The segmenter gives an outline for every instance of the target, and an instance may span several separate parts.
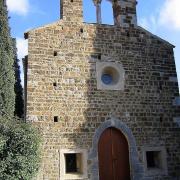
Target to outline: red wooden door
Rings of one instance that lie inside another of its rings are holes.
[[[107,128],[103,133],[100,138],[98,146],[99,169],[99,174],[100,180],[130,180],[130,175],[129,156],[129,152],[128,143],[124,135],[118,130],[114,128]]]

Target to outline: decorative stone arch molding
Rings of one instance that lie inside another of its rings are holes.
[[[131,177],[132,180],[142,180],[143,178],[144,172],[144,168],[142,164],[139,160],[138,158],[138,154],[136,144],[135,139],[129,127],[124,123],[118,119],[116,118],[110,118],[110,119],[106,121],[97,129],[93,138],[93,142],[91,151],[90,151],[88,159],[92,161],[92,164],[90,168],[91,178],[89,179],[94,180],[99,180],[99,175],[98,156],[98,144],[101,134],[108,128],[113,127],[120,130],[125,136],[128,142],[129,146],[129,157],[130,161]]]

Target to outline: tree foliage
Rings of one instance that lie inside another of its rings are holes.
[[[14,113],[15,96],[14,89],[15,78],[14,77],[14,63],[13,46],[12,39],[10,36],[10,32],[8,24],[7,9],[7,8],[5,5],[4,1],[0,1],[0,115],[4,114],[3,113],[2,108],[6,110],[7,113],[13,115]]]
[[[14,119],[12,120],[7,120],[7,118],[0,118],[0,179],[3,180],[30,180],[35,175],[38,170],[38,165],[40,158],[39,154],[40,142],[40,137],[38,134],[37,130],[30,125]]]
[[[14,51],[14,62],[15,78],[15,83],[14,87],[15,95],[15,116],[20,117],[18,118],[22,118],[24,114],[24,108],[23,93],[23,89],[21,83],[20,73],[19,58],[18,60],[17,55],[16,42],[14,38],[14,45],[13,43]]]
[[[5,0],[0,0],[0,180],[30,180],[35,174],[38,170],[39,163],[40,157],[39,149],[40,145],[40,138],[37,130],[30,125],[22,121],[22,119],[18,119],[14,117],[15,101],[15,91],[22,99],[22,87],[19,87],[20,81],[18,61],[17,62],[15,45],[12,38],[10,36],[10,32],[8,24],[7,9],[5,2]],[[20,114],[19,117],[23,116],[21,111],[16,111],[16,115]],[[15,82],[15,72],[16,74],[16,85]],[[21,91],[16,92],[17,89]]]

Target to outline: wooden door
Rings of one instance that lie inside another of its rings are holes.
[[[114,128],[107,128],[103,133],[100,138],[98,146],[99,169],[99,174],[100,180],[130,180],[130,175],[129,156],[129,152],[128,143],[124,135],[118,130]]]

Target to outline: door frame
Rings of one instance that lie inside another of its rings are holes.
[[[96,130],[93,138],[93,142],[91,151],[89,153],[89,158],[87,159],[91,160],[92,163],[90,169],[91,176],[91,180],[99,180],[99,171],[98,152],[98,143],[102,133],[108,128],[113,127],[119,130],[123,133],[127,140],[129,147],[129,154],[130,172],[131,180],[139,180],[143,179],[144,173],[144,169],[143,164],[139,161],[136,143],[135,139],[130,128],[124,123],[117,118],[111,117],[113,118],[111,118],[100,125],[100,127]]]

